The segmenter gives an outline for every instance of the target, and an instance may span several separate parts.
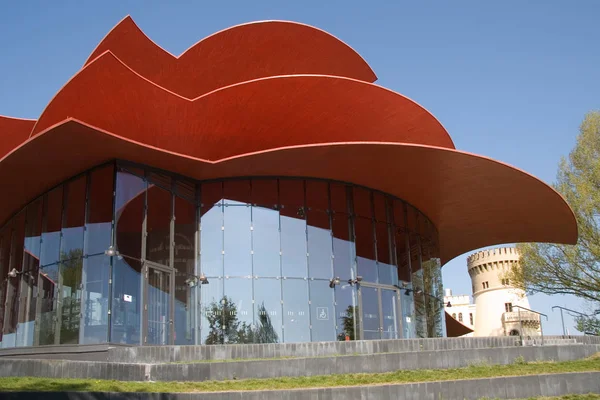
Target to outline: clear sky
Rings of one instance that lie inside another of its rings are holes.
[[[433,113],[448,130],[458,149],[492,157],[523,169],[550,183],[554,181],[560,157],[567,155],[574,145],[579,125],[586,112],[600,108],[600,27],[600,0],[411,1],[363,2],[346,0],[340,1],[181,1],[118,0],[90,1],[0,1],[0,114],[36,119],[50,99],[82,65],[98,43],[115,24],[129,14],[147,35],[166,50],[177,55],[205,36],[233,25],[256,20],[281,19],[303,22],[328,31],[352,46],[366,59],[379,77],[378,83],[414,99]],[[532,307],[548,314],[551,320],[544,323],[545,333],[561,333],[560,315],[549,310],[553,304],[581,309],[582,305],[575,299],[537,295],[530,299]],[[466,271],[466,255],[462,255],[444,266],[444,283],[457,293],[471,294],[469,277]],[[568,319],[568,328],[574,332]]]

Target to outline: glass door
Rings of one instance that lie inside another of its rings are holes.
[[[173,270],[163,266],[147,262],[146,281],[145,323],[144,344],[149,345],[168,345],[173,343]]]
[[[360,288],[360,300],[362,339],[368,340],[383,339],[396,339],[400,337],[398,328],[399,314],[398,289],[385,287],[365,285],[363,283]]]
[[[361,305],[362,333],[361,338],[367,340],[381,339],[381,320],[380,315],[379,292],[378,288],[369,286],[361,285],[360,291],[361,297]]]

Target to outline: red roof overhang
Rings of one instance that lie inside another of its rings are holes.
[[[88,168],[115,158],[125,159],[178,173],[198,180],[246,176],[296,176],[329,179],[350,182],[383,191],[408,201],[428,216],[438,229],[440,237],[440,252],[443,263],[467,251],[493,244],[524,241],[574,243],[577,239],[577,227],[573,213],[562,197],[550,187],[532,176],[505,164],[483,157],[440,147],[384,142],[334,143],[285,147],[211,161],[171,152],[134,141],[73,120],[66,120],[30,139],[0,161],[0,178],[6,195],[0,198],[0,221],[4,221],[33,198],[51,187]]]

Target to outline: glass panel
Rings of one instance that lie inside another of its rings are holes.
[[[65,185],[65,194],[64,212],[61,245],[61,252],[60,256],[61,260],[67,260],[79,258],[83,257],[83,249],[85,214],[86,192],[86,177],[83,176]]]
[[[331,210],[337,213],[349,213],[348,204],[348,200],[346,195],[347,191],[350,187],[349,186],[337,183],[330,183],[330,194]]]
[[[252,275],[252,257],[251,253],[252,249],[251,222],[251,207],[244,205],[240,206],[236,206],[231,203],[224,206],[224,274],[227,276],[233,276],[240,277]]]
[[[220,201],[220,187],[213,184],[206,185],[202,184],[202,199],[203,205],[201,209],[201,244],[200,248],[201,252],[201,272],[210,277],[223,276],[223,207],[221,203],[214,205],[214,201]]]
[[[253,318],[252,289],[252,279],[248,278],[234,278],[232,279],[225,279],[224,285],[226,296],[226,306],[222,316],[219,335],[222,339],[223,343],[229,344],[246,343],[253,343],[254,339]]]
[[[84,259],[82,280],[83,286],[81,305],[82,309],[81,316],[82,320],[80,324],[80,344],[88,344],[105,343],[108,339],[108,315],[110,259],[102,254]]]
[[[385,223],[388,222],[387,213],[387,200],[385,196],[381,193],[377,192],[373,192],[373,202],[374,216],[376,221]]]
[[[73,258],[63,261],[60,265],[60,274],[59,279],[62,285],[59,285],[61,292],[61,298],[59,302],[57,310],[60,317],[59,321],[60,325],[60,344],[77,344],[79,340],[79,329],[81,310],[81,289],[80,291],[83,258]]]
[[[354,277],[353,269],[355,256],[354,243],[350,241],[350,228],[349,224],[350,220],[348,214],[334,213],[332,220],[333,238],[333,251],[334,257],[333,262],[334,272],[334,276],[346,281]]]
[[[357,187],[353,187],[353,202],[354,214],[361,217],[371,219],[372,217],[371,192],[363,188]]]
[[[382,339],[398,339],[398,309],[397,311],[398,303],[398,292],[394,290],[381,289],[382,317],[382,324],[383,330],[382,335]]]
[[[379,301],[378,288],[363,286],[359,289],[361,290],[361,296],[363,332],[363,339],[369,340],[380,339],[381,335],[379,330],[380,326]]]
[[[320,181],[306,180],[306,204],[309,210],[325,212],[330,209],[329,205],[328,184],[324,181]]]
[[[142,283],[141,268],[141,263],[137,260],[124,257],[113,257],[113,275],[112,280],[113,284],[111,313],[112,315],[112,321],[110,341],[115,343],[132,344],[141,344],[141,314],[143,306],[142,292],[141,287]]]
[[[277,277],[281,275],[280,258],[279,212],[276,210],[258,207],[252,207],[252,223],[253,227],[252,234],[253,258],[253,267],[254,275],[261,277]]]
[[[38,345],[50,345],[55,344],[55,330],[57,315],[56,311],[58,299],[58,292],[59,268],[58,264],[52,264],[41,269],[39,277],[38,288],[39,292],[38,297],[39,306],[36,318],[38,322],[38,326],[35,333]]]
[[[200,290],[201,298],[201,333],[202,343],[207,344],[222,344],[224,341],[223,315],[229,313],[231,306],[231,301],[223,296],[223,281],[218,279],[212,279],[209,284],[202,285],[198,286]]]
[[[189,181],[178,179],[175,184],[175,192],[178,196],[182,197],[191,202],[195,201],[196,197],[196,187],[195,183]]]
[[[110,165],[92,171],[90,175],[89,201],[85,237],[85,255],[103,254],[111,244],[111,228],[113,213],[113,206],[114,166]]]
[[[40,198],[27,207],[24,245],[23,264],[23,269],[24,273],[20,276],[21,281],[21,285],[19,305],[19,318],[17,328],[16,346],[33,346],[34,342],[34,333],[37,298],[37,284],[39,269],[39,262],[42,208],[43,203]]]
[[[251,191],[250,180],[229,180],[224,182],[224,203],[234,205],[249,205],[251,197]]]
[[[359,335],[357,331],[358,327],[358,309],[356,301],[355,290],[353,286],[342,280],[341,285],[335,287],[335,305],[337,316],[336,324],[337,336],[337,340],[341,341],[350,340],[357,340]]]
[[[283,310],[284,332],[284,339],[286,343],[303,342],[308,342],[311,340],[310,335],[310,319],[308,289],[308,281],[303,279],[287,279],[282,281],[283,287]]]
[[[147,331],[146,344],[166,345],[171,343],[171,297],[171,273],[152,268],[148,268],[147,317]]]
[[[172,179],[170,176],[156,172],[148,172],[147,176],[150,186],[154,186],[155,185],[160,187],[168,191],[170,191],[172,187]]]
[[[380,222],[376,222],[376,231],[378,267],[379,284],[396,285],[398,281],[397,267],[393,265],[391,256],[393,248],[393,242],[390,242],[390,238],[391,228],[388,224]]]
[[[123,172],[117,172],[116,195],[116,248],[122,254],[137,260],[141,259],[142,225],[145,213],[146,182],[142,178]],[[135,267],[139,272],[139,266]]]
[[[195,258],[196,206],[192,203],[179,197],[175,197],[175,239],[174,256],[175,278],[175,344],[194,344],[195,320],[196,309],[193,302],[194,288],[187,284],[189,278],[194,275],[195,265]]]
[[[171,266],[170,259],[170,231],[172,208],[172,197],[171,192],[155,185],[148,188],[147,201],[148,205],[147,210],[147,242],[146,247],[148,260],[167,266]]]
[[[357,274],[362,277],[365,282],[377,282],[378,279],[377,266],[375,258],[373,231],[373,225],[371,220],[364,218],[358,217],[354,219],[355,227],[356,244],[357,260]]]
[[[310,307],[311,315],[311,341],[335,341],[335,315],[333,290],[329,286],[329,281],[321,280],[314,280],[309,282],[311,303]]]
[[[253,205],[273,209],[277,209],[279,203],[278,198],[278,185],[276,179],[253,179],[252,182],[252,196],[251,201]]]
[[[329,227],[329,217],[327,213],[321,212],[309,211],[307,223],[309,276],[313,278],[328,279],[332,279],[332,236]]]
[[[0,234],[0,277],[6,277],[9,271],[10,249],[12,226],[11,228],[12,223],[8,223]],[[8,279],[0,279],[0,346],[2,343],[2,336],[3,332],[5,304]]]
[[[282,315],[281,292],[281,280],[277,279],[262,278],[254,280],[254,343],[277,343],[282,341]]]
[[[413,294],[412,290],[405,290],[400,292],[402,295],[400,297],[402,312],[402,320],[403,338],[416,338],[415,316],[414,301]],[[409,283],[406,284],[406,289],[412,289],[412,285]]]
[[[412,235],[409,237],[410,243],[411,266],[412,270],[411,280],[414,291],[415,322],[416,336],[422,338],[427,336],[427,313],[425,296],[424,291],[423,271],[421,267],[421,259],[419,239],[416,235]]]
[[[12,278],[7,277],[8,282],[6,302],[6,316],[4,326],[3,347],[14,347],[16,344],[16,331],[18,322],[19,302],[19,296],[21,285],[21,274],[16,277]],[[14,220],[14,228],[12,238],[10,257],[10,270],[15,269],[22,272],[22,266],[24,248],[25,226],[25,212],[21,212]]]
[[[297,277],[304,278],[308,276],[307,267],[307,244],[306,223],[304,219],[298,219],[281,215],[280,221],[281,225],[281,259],[283,276],[288,277]]]
[[[411,281],[410,256],[408,250],[409,243],[408,242],[408,236],[402,231],[398,228],[396,228],[395,241],[396,258],[398,265],[398,270],[399,280],[407,283]]]
[[[44,203],[45,220],[42,232],[41,245],[40,264],[43,266],[58,262],[60,246],[60,236],[62,217],[62,210],[63,188],[61,186],[48,193],[45,197]]]

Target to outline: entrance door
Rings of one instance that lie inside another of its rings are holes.
[[[360,301],[362,338],[366,340],[383,339],[395,339],[399,337],[398,329],[399,315],[398,290],[395,288],[373,286],[362,284],[360,288]]]
[[[166,345],[173,344],[173,286],[174,282],[173,270],[167,267],[149,262],[146,262],[145,308],[144,325],[144,344],[149,345]]]

